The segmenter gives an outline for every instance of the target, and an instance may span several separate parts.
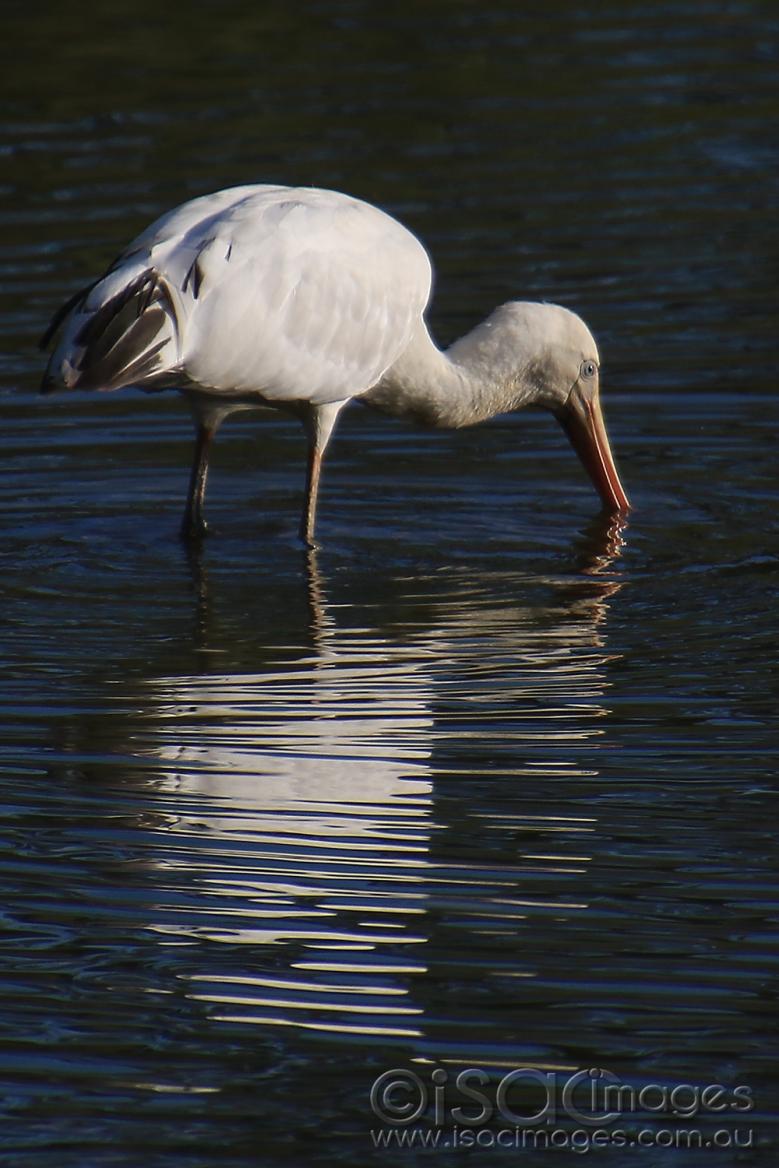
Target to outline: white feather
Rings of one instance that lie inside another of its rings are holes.
[[[369,390],[404,350],[429,298],[432,272],[426,252],[412,234],[381,210],[347,196],[323,190],[258,186],[238,188],[195,199],[158,220],[127,248],[117,267],[91,291],[81,311],[75,315],[58,351],[65,358],[83,321],[150,267],[165,281],[176,309],[177,343],[165,348],[165,365],[151,380],[182,374],[188,384],[225,395],[254,394],[272,403],[307,401],[316,404],[346,400]]]

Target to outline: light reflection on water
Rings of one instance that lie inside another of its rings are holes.
[[[435,839],[449,830],[444,813],[436,805],[434,786],[438,772],[467,781],[474,777],[467,766],[447,764],[446,757],[490,736],[480,704],[489,702],[502,757],[489,772],[503,783],[597,776],[598,771],[570,753],[608,749],[605,634],[610,600],[622,585],[611,569],[623,545],[624,519],[597,524],[579,558],[579,576],[548,583],[565,599],[557,609],[536,610],[521,601],[528,582],[498,574],[473,582],[457,577],[401,640],[378,628],[344,626],[327,598],[328,584],[313,555],[308,564],[313,652],[258,673],[205,673],[144,679],[141,702],[146,714],[126,747],[148,764],[159,804],[177,809],[157,819],[162,897],[185,871],[189,888],[185,922],[177,922],[174,902],[151,927],[160,936],[248,946],[246,963],[222,975],[204,966],[187,977],[191,997],[210,1004],[212,1019],[408,1040],[427,1038],[430,1005],[415,994],[415,978],[427,972],[432,914],[466,912],[477,935],[507,936],[542,914],[564,931],[566,919],[588,909],[576,886],[590,859],[582,843],[597,830],[597,816],[555,810],[530,815],[485,807],[472,812],[473,828],[489,834],[531,830],[534,843],[510,862],[463,863],[441,857]],[[202,648],[208,649],[208,583],[199,568]],[[265,947],[281,947],[286,957],[269,961]],[[479,729],[462,717],[462,707],[472,707]],[[530,967],[513,974],[532,979],[538,972]],[[447,1044],[456,1043],[457,1023],[448,1032]]]

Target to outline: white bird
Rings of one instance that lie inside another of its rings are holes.
[[[223,418],[237,410],[271,407],[300,417],[309,438],[308,474],[300,537],[312,544],[322,458],[340,411],[354,397],[385,412],[435,427],[460,427],[530,405],[546,407],[560,420],[608,510],[625,511],[630,507],[613,461],[599,403],[599,357],[595,341],[583,321],[568,309],[548,303],[509,302],[443,353],[434,343],[423,320],[431,289],[432,269],[425,248],[403,225],[377,208],[339,192],[252,184],[193,199],[157,220],[130,244],[101,277],[73,297],[56,314],[41,343],[43,348],[59,334],[41,386],[45,393],[60,387],[109,390],[132,385],[148,390],[176,387],[188,398],[198,435],[182,532],[189,537],[204,533],[203,505],[211,441]]]

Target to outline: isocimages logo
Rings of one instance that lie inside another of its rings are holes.
[[[422,1120],[439,1127],[453,1124],[475,1128],[497,1120],[518,1127],[552,1126],[569,1121],[585,1127],[603,1128],[627,1116],[653,1116],[687,1120],[694,1117],[723,1119],[728,1113],[746,1113],[755,1107],[751,1089],[747,1085],[640,1083],[624,1082],[614,1072],[595,1067],[564,1074],[527,1067],[514,1068],[499,1077],[475,1066],[453,1073],[440,1066],[421,1072],[407,1068],[392,1068],[379,1075],[370,1089],[370,1105],[374,1115],[385,1125],[407,1126]]]

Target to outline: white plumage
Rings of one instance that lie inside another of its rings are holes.
[[[616,510],[628,507],[605,438],[597,396],[597,350],[587,328],[574,314],[552,305],[509,304],[444,355],[434,345],[422,320],[431,289],[431,266],[423,246],[405,227],[379,209],[346,195],[324,190],[263,185],[239,187],[192,200],[157,220],[124,251],[105,274],[60,309],[43,342],[60,332],[44,378],[44,391],[65,387],[112,389],[131,384],[150,389],[174,386],[189,396],[198,434],[184,529],[189,536],[204,531],[202,509],[211,439],[222,419],[233,410],[269,406],[300,416],[309,434],[309,469],[301,535],[312,541],[321,459],[342,406],[360,396],[380,409],[438,426],[461,425],[536,401],[555,411],[571,434],[569,400],[586,361],[594,366],[594,389],[580,410],[601,463],[600,477],[588,466],[605,501]]]

